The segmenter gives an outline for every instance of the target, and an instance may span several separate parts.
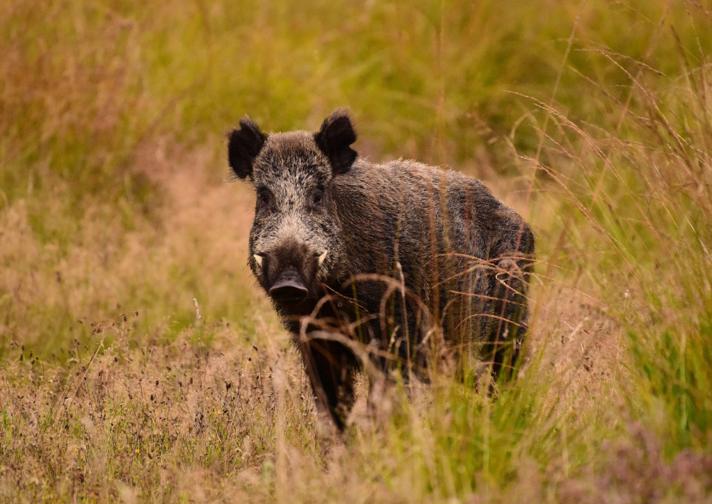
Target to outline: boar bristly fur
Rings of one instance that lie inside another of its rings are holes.
[[[454,355],[461,364],[474,358],[489,365],[494,377],[514,365],[526,328],[528,278],[533,260],[534,236],[522,217],[496,199],[481,182],[454,171],[446,171],[405,159],[377,165],[360,158],[352,147],[357,138],[348,114],[339,110],[326,119],[318,132],[263,133],[255,123],[245,118],[229,136],[228,159],[236,176],[252,182],[257,193],[255,215],[249,242],[249,266],[295,338],[319,406],[327,409],[337,426],[342,429],[354,399],[354,376],[364,362],[350,341],[372,350],[369,362],[386,373],[398,367],[406,379],[411,372],[426,380],[429,358],[440,341],[440,353]],[[322,337],[337,332],[339,337]],[[329,333],[323,327],[337,328]]]

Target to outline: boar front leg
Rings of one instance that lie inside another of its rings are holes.
[[[340,431],[344,430],[347,418],[355,401],[354,378],[359,363],[352,351],[344,345],[338,342],[315,338],[299,344],[299,348],[314,393],[318,408],[327,411],[337,427]]]

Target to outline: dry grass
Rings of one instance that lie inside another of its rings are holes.
[[[712,161],[712,97],[710,8],[702,2],[645,1],[560,3],[418,2],[415,7],[377,1],[360,7],[307,1],[297,12],[280,0],[260,8],[250,2],[87,3],[65,0],[54,2],[6,2],[0,6],[0,130],[0,404],[0,502],[68,501],[269,502],[712,502]],[[245,264],[254,197],[246,186],[226,182],[222,134],[243,111],[276,128],[312,125],[333,105],[350,104],[361,126],[361,150],[375,158],[405,155],[451,163],[486,180],[497,194],[527,217],[537,232],[539,257],[531,292],[532,316],[526,358],[516,380],[490,397],[441,375],[430,386],[391,390],[379,417],[367,415],[362,389],[346,435],[338,438],[317,416],[298,357]]]
[[[457,471],[457,467],[439,468],[433,429],[448,432],[448,422],[455,425],[463,419],[434,417],[466,398],[496,408],[485,398],[455,389],[446,381],[409,397],[393,396],[398,425],[376,423],[366,414],[362,396],[352,417],[353,430],[343,442],[317,418],[300,361],[245,266],[246,241],[252,196],[240,186],[212,180],[192,167],[207,161],[201,152],[183,153],[184,167],[166,162],[165,148],[161,142],[143,149],[136,169],[150,167],[153,182],[163,187],[163,205],[157,215],[128,232],[101,215],[109,210],[98,207],[88,210],[79,226],[82,235],[69,244],[62,261],[53,260],[58,252],[39,243],[31,231],[22,201],[5,211],[3,260],[14,265],[3,278],[3,290],[15,296],[5,328],[13,336],[0,379],[0,400],[4,435],[0,471],[0,497],[29,502],[42,498],[115,500],[263,501],[286,500],[331,502],[349,494],[355,501],[408,502],[414,497],[438,500],[445,495],[427,497],[420,471]],[[628,381],[621,325],[605,313],[605,305],[564,279],[543,281],[534,290],[530,361],[519,380],[530,380],[522,393],[537,393],[535,429],[542,429],[544,443],[600,443],[603,435],[627,430],[624,384]],[[482,489],[465,498],[474,502],[551,498],[550,491],[565,501],[608,493],[607,478],[622,478],[623,491],[631,478],[648,482],[633,466],[619,473],[572,479],[576,463],[564,452],[544,470],[526,454],[505,493],[490,488],[485,475],[475,477]],[[65,322],[85,338],[49,345],[55,355],[50,361],[16,345],[45,348],[36,338],[52,338],[54,313],[62,311],[89,315]],[[143,308],[151,303],[142,296],[160,296],[162,304],[175,306],[172,318]],[[404,429],[421,440],[423,446],[400,446]],[[179,270],[197,258],[201,261],[195,278]],[[55,312],[31,315],[36,305],[54,308]],[[681,471],[661,460],[656,462],[662,471]],[[240,303],[242,307],[213,306],[209,302]],[[571,433],[553,433],[561,421]],[[520,448],[524,453],[541,449],[526,443]],[[646,449],[624,443],[624,451]],[[223,310],[228,315],[218,318],[208,315]],[[394,448],[390,458],[383,458],[388,446]],[[178,290],[166,278],[177,278]]]

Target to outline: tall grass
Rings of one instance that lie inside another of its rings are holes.
[[[711,13],[705,3],[652,1],[514,2],[419,1],[415,2],[213,2],[38,2],[31,0],[0,4],[0,464],[0,500],[202,500],[412,502],[705,502],[712,491],[712,171]],[[358,404],[345,439],[334,439],[316,417],[302,370],[270,307],[251,282],[244,256],[253,200],[246,188],[225,182],[224,134],[245,112],[274,129],[316,127],[324,114],[342,104],[351,107],[360,133],[359,150],[374,159],[401,156],[450,165],[481,177],[534,225],[539,258],[532,284],[531,332],[518,378],[488,395],[442,376],[421,390],[394,389],[383,401],[384,416],[371,419]]]

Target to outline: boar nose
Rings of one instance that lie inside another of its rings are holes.
[[[276,300],[294,302],[303,300],[308,294],[308,290],[301,278],[299,274],[295,268],[290,267],[284,270],[279,276],[269,290],[269,295]]]

